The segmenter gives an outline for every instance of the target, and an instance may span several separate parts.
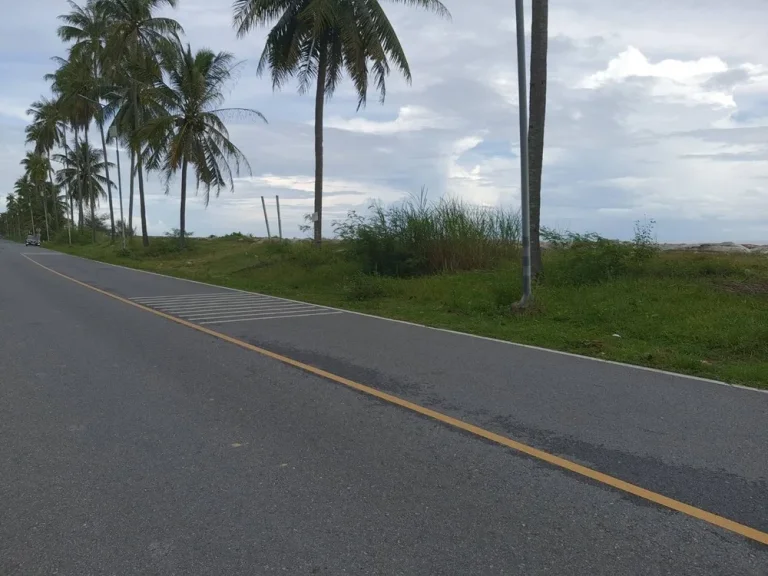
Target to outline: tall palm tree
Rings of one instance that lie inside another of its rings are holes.
[[[53,189],[53,173],[51,163],[51,150],[62,143],[64,138],[63,127],[64,123],[56,101],[44,97],[34,102],[27,111],[27,114],[32,116],[32,122],[26,129],[27,143],[34,143],[36,153],[45,155],[48,162],[48,180]],[[58,229],[58,219],[54,219],[54,230]],[[51,241],[48,233],[48,240]]]
[[[74,149],[80,149],[80,135],[82,131],[86,144],[88,140],[88,132],[87,127],[93,115],[93,105],[79,96],[95,93],[95,81],[91,72],[90,62],[86,59],[78,57],[70,52],[70,59],[55,57],[54,61],[60,66],[54,73],[46,75],[46,79],[52,81],[52,89],[57,96],[57,101],[62,115],[73,130],[74,136]],[[77,180],[78,228],[82,231],[84,223],[84,198],[90,196],[90,191],[82,189],[83,183],[89,183],[90,179],[84,177]]]
[[[300,93],[305,93],[315,81],[315,186],[314,241],[319,245],[322,240],[323,140],[323,111],[325,99],[331,97],[345,70],[352,80],[358,97],[358,109],[366,103],[370,75],[383,103],[386,92],[385,80],[390,73],[390,60],[407,81],[411,82],[411,72],[403,49],[396,34],[381,5],[380,0],[234,0],[234,24],[238,37],[242,37],[255,27],[277,21],[268,35],[258,66],[259,74],[269,67],[274,89],[278,89],[291,77],[298,77]],[[448,10],[439,0],[391,0],[430,10],[443,17],[450,17]]]
[[[68,14],[59,15],[59,19],[64,23],[57,30],[59,37],[66,42],[72,42],[70,50],[72,58],[81,59],[91,74],[91,81],[86,93],[79,93],[71,96],[83,99],[83,107],[87,114],[85,130],[86,138],[91,119],[95,119],[100,131],[103,156],[108,158],[105,137],[103,107],[98,101],[100,96],[106,37],[108,32],[109,22],[99,4],[94,0],[89,0],[84,7],[70,0],[68,0],[71,10]],[[111,238],[114,242],[115,231],[113,202],[110,180],[107,166],[107,195],[109,203],[111,230]],[[92,228],[92,233],[95,241],[96,228]]]
[[[140,56],[132,60],[123,61],[120,68],[108,71],[108,82],[104,93],[107,104],[104,109],[104,115],[112,120],[107,132],[130,147],[130,167],[128,225],[132,231],[135,180],[137,176],[139,181],[140,201],[143,202],[143,179],[144,165],[137,166],[137,156],[147,145],[132,137],[138,128],[152,118],[166,113],[154,99],[153,87],[162,81],[161,70],[154,54]],[[142,203],[141,213],[146,214]],[[145,224],[142,229],[146,231]]]
[[[156,11],[164,7],[176,8],[177,0],[96,0],[98,7],[110,23],[105,46],[105,59],[113,73],[122,72],[123,79],[130,88],[123,104],[131,110],[124,115],[131,118],[131,129],[135,132],[144,122],[142,94],[142,80],[137,75],[144,68],[150,69],[154,66],[153,57],[168,41],[178,41],[178,35],[184,31],[176,20],[157,16]],[[136,162],[136,173],[138,177],[140,208],[142,227],[142,241],[145,246],[149,244],[146,219],[142,160],[140,151],[132,147],[132,152]]]
[[[47,241],[50,241],[49,225],[47,207],[48,203],[46,199],[44,190],[46,177],[49,171],[50,166],[45,156],[33,151],[29,151],[25,156],[20,163],[25,169],[25,175],[33,189],[35,198],[41,200],[43,207]],[[36,202],[32,202],[30,197],[30,202],[36,204]]]
[[[541,195],[546,107],[548,34],[548,0],[532,0],[530,74],[529,117],[528,137],[529,153],[529,175],[532,273],[535,277],[541,272],[543,266],[541,253],[540,236]]]
[[[202,185],[206,207],[209,202],[211,189],[215,189],[217,195],[225,185],[235,189],[229,159],[235,163],[235,172],[239,174],[241,162],[250,172],[250,166],[241,151],[230,141],[228,131],[222,119],[223,115],[233,112],[266,120],[259,111],[240,108],[219,108],[224,99],[223,88],[231,76],[234,65],[234,56],[226,52],[215,53],[206,49],[193,53],[189,45],[173,44],[164,51],[161,61],[167,80],[156,85],[154,98],[167,112],[151,119],[134,135],[137,139],[148,143],[146,162],[147,167],[160,169],[165,174],[166,192],[171,179],[177,172],[181,171],[180,216],[180,246],[185,244],[185,215],[187,191],[187,172],[190,165],[194,171],[198,190]]]

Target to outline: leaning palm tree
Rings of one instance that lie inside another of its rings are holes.
[[[46,155],[48,166],[48,175],[49,183],[53,188],[53,173],[51,165],[51,151],[56,145],[61,145],[64,139],[63,125],[64,125],[61,113],[56,101],[42,97],[39,101],[35,101],[27,111],[27,114],[32,116],[32,122],[26,129],[27,143],[34,143],[36,153]],[[58,229],[58,219],[54,219],[54,229]]]
[[[315,183],[314,241],[318,244],[322,241],[323,135],[323,109],[325,100],[332,95],[346,70],[352,80],[358,97],[358,109],[366,103],[370,75],[383,103],[386,92],[385,80],[390,71],[390,61],[410,83],[411,73],[403,48],[381,5],[380,0],[234,0],[234,23],[238,36],[242,37],[255,27],[277,21],[268,35],[258,66],[258,74],[270,68],[274,90],[278,89],[291,77],[298,77],[300,94],[308,91],[314,79],[315,85]],[[392,0],[428,9],[441,16],[450,17],[448,10],[439,0]]]
[[[106,37],[110,24],[98,2],[90,0],[83,7],[70,0],[68,0],[71,12],[58,16],[63,23],[57,30],[58,35],[63,41],[71,43],[70,51],[71,57],[81,60],[91,75],[91,82],[85,87],[87,92],[70,95],[83,100],[82,106],[87,112],[87,122],[84,133],[87,134],[91,118],[95,119],[100,131],[103,155],[107,158],[107,152],[104,125],[103,107],[99,101],[100,97]],[[114,242],[115,231],[113,201],[109,175],[106,174],[111,227],[111,238]],[[93,234],[95,239],[95,228]]]
[[[105,66],[114,80],[116,76],[121,83],[129,87],[122,106],[129,109],[124,115],[126,120],[130,119],[130,128],[133,133],[143,124],[146,118],[143,113],[146,103],[141,99],[144,83],[139,75],[143,69],[151,70],[154,66],[153,55],[162,49],[163,45],[171,41],[178,41],[178,35],[183,32],[181,25],[175,20],[157,16],[156,11],[164,7],[176,8],[177,0],[96,0],[98,8],[110,23],[107,35],[104,53]],[[138,182],[142,231],[142,241],[145,246],[149,244],[147,229],[142,160],[140,151],[132,148],[133,156],[136,160],[135,170],[138,177]],[[118,127],[125,129],[125,125],[117,124]]]
[[[185,215],[187,192],[187,172],[190,165],[194,171],[198,190],[203,187],[205,206],[209,203],[211,190],[215,189],[217,195],[227,184],[233,191],[234,185],[229,159],[234,162],[235,172],[239,174],[241,164],[251,171],[245,155],[230,141],[222,116],[231,113],[267,120],[259,111],[240,108],[219,108],[224,99],[223,88],[231,76],[234,65],[234,56],[226,52],[215,53],[206,49],[193,53],[189,45],[185,48],[178,43],[165,50],[161,62],[168,80],[156,85],[154,100],[164,107],[167,113],[149,120],[134,136],[140,141],[149,143],[146,153],[146,167],[159,169],[165,174],[166,192],[171,178],[179,171],[181,179],[179,241],[183,248],[185,241]]]

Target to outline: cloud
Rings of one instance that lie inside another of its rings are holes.
[[[572,0],[550,6],[549,77],[542,217],[545,225],[622,237],[631,235],[634,220],[655,217],[660,239],[672,241],[727,240],[768,242],[765,219],[768,209],[768,40],[763,32],[764,0],[740,0],[738,11],[712,0],[670,3],[657,0],[631,4],[594,0]],[[471,2],[448,1],[452,23],[394,2],[382,2],[409,58],[414,81],[410,85],[394,73],[387,82],[387,100],[382,107],[371,90],[368,105],[358,112],[353,86],[345,80],[326,105],[324,142],[326,223],[344,217],[348,209],[364,210],[371,198],[394,202],[427,187],[431,198],[450,195],[483,204],[515,207],[520,203],[514,5],[506,0]],[[256,68],[266,30],[238,40],[231,28],[231,0],[185,0],[171,14],[183,24],[191,46],[231,51],[243,61],[228,91],[226,105],[256,108],[267,116],[269,125],[230,119],[230,136],[249,158],[253,174],[243,171],[230,190],[213,197],[207,209],[194,195],[189,204],[188,226],[199,235],[240,231],[265,233],[260,196],[266,196],[270,218],[275,218],[275,194],[280,194],[284,233],[296,236],[305,214],[312,211],[314,187],[313,96],[298,96],[294,83],[275,94],[268,78],[258,78]],[[49,90],[41,76],[53,68],[49,58],[64,51],[56,36],[56,14],[65,8],[59,0],[38,0],[14,7],[14,18],[0,22],[0,187],[10,191],[24,148],[24,112],[29,103]],[[177,220],[178,183],[173,181],[167,197],[157,175],[147,178],[147,205],[151,233],[161,234]],[[123,174],[126,209],[128,176]]]
[[[594,73],[584,79],[580,86],[589,89],[598,89],[612,82],[622,82],[633,79],[651,79],[650,93],[654,97],[676,103],[685,103],[711,105],[732,108],[736,106],[732,93],[733,85],[726,82],[741,74],[748,78],[748,72],[743,69],[729,70],[727,64],[718,57],[705,57],[690,61],[666,59],[654,64],[637,48],[630,46],[609,62],[607,68]]]

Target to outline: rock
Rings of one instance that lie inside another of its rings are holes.
[[[750,253],[750,249],[742,245],[729,242],[717,244],[703,244],[698,247],[697,251],[706,252],[738,253]]]

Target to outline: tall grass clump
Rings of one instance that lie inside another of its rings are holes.
[[[353,211],[349,213],[346,220],[334,223],[335,232],[345,244],[349,253],[362,262],[364,272],[390,276],[410,276],[467,270],[495,268],[502,260],[515,258],[519,254],[521,227],[519,213],[511,210],[478,206],[453,198],[442,198],[436,202],[428,201],[426,191],[422,190],[420,195],[387,207],[378,202],[372,203],[368,216],[362,216]]]

